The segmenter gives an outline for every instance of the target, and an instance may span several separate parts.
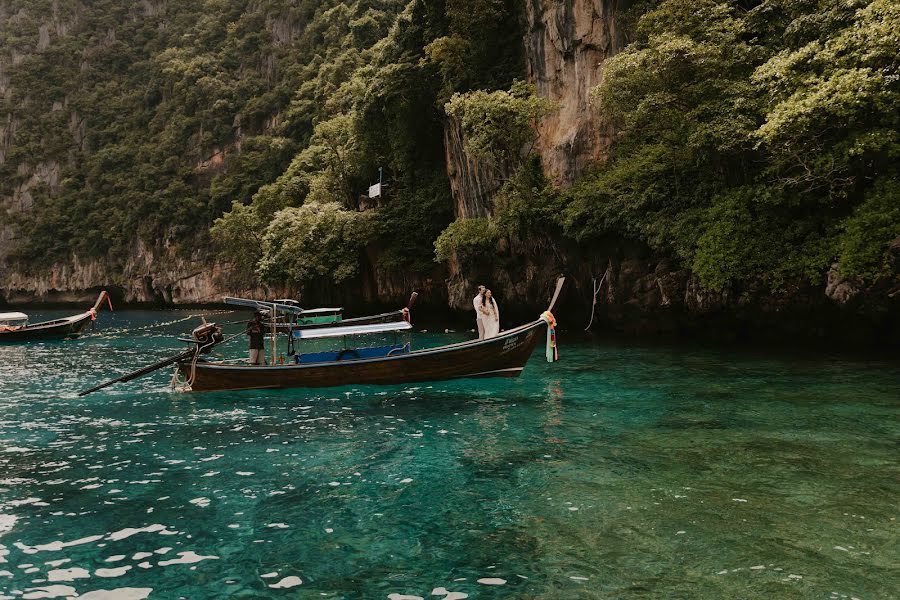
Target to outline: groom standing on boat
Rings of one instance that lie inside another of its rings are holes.
[[[476,323],[478,335],[478,339],[484,339],[485,335],[484,323],[481,310],[483,296],[485,295],[486,288],[483,284],[478,287],[478,293],[473,300],[473,304],[476,314]]]
[[[264,339],[264,328],[262,320],[262,313],[257,311],[247,325],[246,332],[249,338],[249,361],[250,365],[265,365]]]

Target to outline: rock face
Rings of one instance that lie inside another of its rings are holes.
[[[41,302],[82,302],[92,297],[98,289],[108,289],[119,302],[157,304],[221,302],[222,295],[256,294],[256,289],[238,284],[230,276],[227,266],[217,265],[201,252],[185,257],[164,248],[150,248],[137,241],[123,263],[112,268],[107,260],[82,260],[75,256],[64,262],[58,262],[49,268],[31,273],[9,271],[3,274],[0,297],[10,303]]]
[[[503,184],[493,171],[480,160],[472,156],[466,148],[464,133],[458,119],[447,116],[444,127],[444,142],[448,176],[457,218],[467,218],[486,217],[492,214],[492,197]]]
[[[527,33],[524,40],[529,79],[536,85],[539,95],[553,99],[560,109],[542,120],[537,146],[546,174],[561,184],[570,183],[590,165],[603,158],[611,142],[612,128],[590,103],[590,90],[602,82],[604,61],[625,46],[616,21],[618,11],[627,6],[627,0],[526,0]]]

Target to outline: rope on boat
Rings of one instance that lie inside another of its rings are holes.
[[[180,364],[176,363],[173,375],[170,384],[172,389],[184,392],[190,390],[195,379],[196,373],[196,364],[204,348],[211,347],[208,343],[207,345],[197,345],[191,360],[191,365],[190,374],[182,381],[180,375]],[[212,344],[212,346],[223,345],[240,336],[243,336],[246,332],[242,331],[228,337],[217,343]]]
[[[596,278],[592,278],[593,296],[591,317],[589,322],[584,331],[588,331],[593,323],[597,301],[597,296],[610,271],[610,267],[609,265],[599,283],[596,282]]]
[[[144,331],[159,328],[167,327],[193,319],[200,318],[210,315],[223,314],[238,312],[233,310],[228,311],[219,311],[201,314],[192,314],[180,319],[144,326],[134,328],[118,329],[110,329],[106,330],[106,334],[122,335],[140,331]]]

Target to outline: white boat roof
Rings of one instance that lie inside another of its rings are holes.
[[[381,323],[352,326],[319,328],[311,329],[297,329],[293,331],[294,337],[301,339],[311,339],[333,337],[340,337],[350,335],[360,335],[396,331],[400,331],[412,329],[412,325],[405,321],[394,321],[396,322]]]
[[[337,313],[342,311],[342,308],[327,308],[303,309],[294,301],[290,304],[285,304],[278,301],[271,302],[239,298],[226,296],[223,301],[228,304],[268,310],[275,310],[282,313],[307,314]]]
[[[5,313],[0,313],[0,321],[9,321],[26,320],[29,318],[26,314],[19,312],[9,312]]]

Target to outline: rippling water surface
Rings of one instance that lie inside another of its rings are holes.
[[[900,587],[898,530],[900,369],[894,361],[668,346],[640,346],[561,339],[562,362],[549,366],[538,351],[519,380],[457,382],[405,387],[183,394],[168,391],[170,370],[79,399],[74,392],[179,350],[174,337],[191,329],[187,311],[103,313],[99,332],[74,342],[0,346],[0,598],[315,598],[733,598],[895,598]],[[431,345],[464,339],[464,335],[415,334],[414,345]]]

